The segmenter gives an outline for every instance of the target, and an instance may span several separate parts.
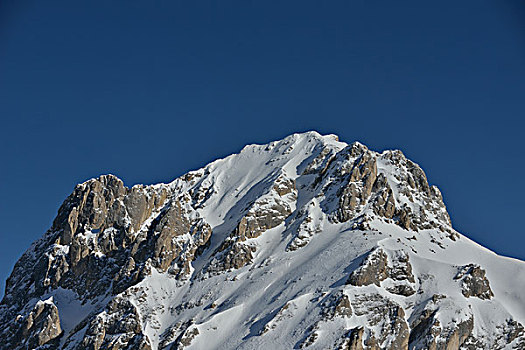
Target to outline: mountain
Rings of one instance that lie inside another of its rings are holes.
[[[78,185],[63,203],[51,228],[22,255],[7,281],[5,295],[0,305],[0,341],[4,349],[421,349],[525,349],[525,262],[496,255],[454,230],[438,187],[430,186],[422,169],[398,151],[373,152],[360,143],[341,143],[336,136],[307,132],[263,145],[248,145],[239,153],[215,161],[198,170],[191,171],[168,184],[126,186],[114,175],[105,175]]]

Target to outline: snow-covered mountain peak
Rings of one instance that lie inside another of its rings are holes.
[[[0,338],[9,349],[45,348],[78,349],[191,349],[332,348],[359,349],[475,349],[524,348],[525,307],[521,291],[525,289],[525,263],[502,258],[454,231],[439,189],[429,185],[423,170],[398,151],[374,152],[358,142],[347,144],[334,135],[321,135],[315,131],[292,135],[267,144],[245,146],[241,151],[183,175],[168,184],[126,186],[115,175],[104,175],[76,186],[72,194],[64,201],[50,230],[19,259],[6,285],[6,294],[0,306]]]

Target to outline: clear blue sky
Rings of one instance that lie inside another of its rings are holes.
[[[57,210],[76,183],[108,172],[120,176],[127,184],[165,182],[216,159],[237,151],[246,143],[265,143],[297,131],[316,130],[322,133],[337,133],[344,142],[359,140],[375,150],[398,148],[424,168],[431,183],[440,186],[456,229],[498,253],[525,259],[524,205],[525,29],[525,6],[523,1],[241,1],[7,1],[0,2],[0,277],[2,284],[23,251],[49,228]]]

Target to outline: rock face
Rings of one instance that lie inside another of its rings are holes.
[[[468,264],[470,265],[463,266],[455,277],[456,280],[461,280],[462,284],[462,294],[467,298],[472,296],[481,299],[491,299],[494,295],[492,291],[488,280],[485,275],[487,273],[480,266],[472,264]]]
[[[365,330],[369,335],[360,343],[367,349],[406,349],[408,345],[409,335],[409,330],[404,311],[401,306],[389,299],[383,297],[379,294],[361,294],[356,296],[353,303],[354,309],[357,316],[367,316],[367,320]]]
[[[212,232],[210,227],[191,205],[191,197],[187,195],[173,197],[169,186],[136,186],[130,189],[125,187],[121,180],[110,174],[78,185],[61,207],[52,227],[40,241],[36,242],[34,251],[30,250],[19,260],[6,284],[5,304],[23,305],[33,298],[38,298],[50,289],[66,289],[74,291],[84,303],[117,294],[138,283],[154,268],[162,272],[166,272],[180,280],[188,277],[191,272],[191,263],[209,241]],[[83,343],[97,349],[106,346],[106,340],[98,334],[88,335]],[[118,337],[118,344],[137,344],[137,337]],[[140,333],[140,325],[130,330],[130,334]],[[112,328],[103,323],[98,323],[96,332],[105,327]],[[116,338],[107,333],[112,343]]]
[[[346,144],[333,135],[322,136],[310,131],[264,145],[248,145],[240,152],[182,176],[167,184],[127,187],[115,175],[104,175],[76,186],[60,208],[51,228],[21,256],[7,282],[5,295],[0,305],[0,342],[5,349],[257,349],[521,349],[525,348],[524,309],[520,296],[525,288],[525,263],[502,258],[474,244],[454,230],[438,188],[429,185],[423,170],[398,151],[373,152],[360,143]]]
[[[53,304],[52,298],[45,301],[38,301],[26,317],[16,317],[14,329],[19,328],[12,336],[14,346],[25,348],[37,348],[46,344],[57,346],[57,340],[62,334],[57,306]]]
[[[465,314],[462,310],[456,309],[455,314],[463,318],[440,321],[439,313],[440,307],[448,307],[445,295],[434,295],[424,306],[421,312],[417,312],[411,325],[412,329],[410,336],[410,349],[459,349],[465,346],[466,341],[472,334],[474,324],[472,315]],[[486,343],[485,348],[491,348]]]
[[[348,278],[347,283],[356,286],[365,286],[373,284],[379,287],[383,280],[390,279],[389,284],[384,288],[389,292],[400,295],[409,296],[415,293],[415,280],[412,272],[412,268],[407,254],[402,250],[390,253],[393,255],[389,260],[388,256],[382,248],[378,248],[368,254],[366,258],[363,262]]]
[[[297,198],[297,194],[294,181],[281,175],[275,181],[271,182],[267,193],[260,197],[252,203],[231,234],[221,245],[215,253],[215,257],[206,271],[213,273],[234,269],[238,269],[252,262],[253,254],[257,248],[246,240],[257,238],[264,232],[281,225],[292,212],[292,204]]]
[[[131,349],[150,350],[151,346],[148,338],[142,334],[141,324],[139,315],[135,307],[127,300],[119,298],[114,298],[108,305],[105,311],[99,314],[90,321],[86,328],[82,341],[77,347],[85,349]]]

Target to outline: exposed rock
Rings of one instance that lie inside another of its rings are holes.
[[[172,325],[160,336],[159,349],[165,349],[169,347],[171,343],[173,346],[178,337],[193,324],[193,320],[185,322],[180,321]]]
[[[380,282],[388,278],[388,260],[386,253],[381,249],[376,249],[367,255],[365,259],[359,268],[352,272],[347,281],[350,284],[356,286],[364,286],[374,284],[380,287]]]
[[[28,266],[34,266],[32,275],[28,276],[20,273],[21,267],[15,269],[7,287],[11,294],[24,298],[19,302],[24,303],[33,295],[39,295],[49,288],[61,287],[75,290],[79,295],[89,298],[104,292],[130,257],[127,247],[140,238],[134,234],[155,209],[163,205],[168,192],[165,188],[148,188],[137,186],[127,189],[119,179],[111,175],[105,175],[77,186],[61,207],[51,229],[26,257],[23,262]],[[13,293],[15,289],[25,291],[21,293]],[[34,294],[26,294],[28,290],[33,290]],[[108,278],[101,279],[100,275]]]
[[[494,295],[492,291],[488,280],[485,275],[487,273],[478,265],[473,264],[469,264],[462,267],[458,273],[454,278],[461,281],[462,287],[462,294],[466,297],[476,297],[480,299],[491,299]]]
[[[390,219],[393,217],[396,211],[395,201],[393,192],[384,174],[380,173],[377,177],[372,190],[377,193],[373,202],[372,206],[374,213],[382,217]]]
[[[438,229],[449,234],[451,239],[455,239],[450,220],[440,193],[436,187],[430,186],[422,169],[414,163],[404,157],[400,151],[386,151],[379,156],[361,144],[355,143],[333,155],[327,150],[320,153],[313,168],[307,168],[308,173],[322,168],[323,179],[319,178],[315,183],[322,183],[321,192],[330,201],[336,197],[338,201],[338,206],[335,210],[326,204],[322,205],[332,221],[339,222],[346,222],[350,220],[358,220],[368,208],[376,215],[387,220],[391,220],[407,230],[416,231],[424,229]],[[388,180],[385,171],[392,168],[397,170],[393,172],[394,180]],[[326,164],[321,168],[320,163]]]
[[[182,278],[189,275],[190,271],[190,264],[194,259],[199,248],[207,246],[212,233],[210,225],[197,215],[194,214],[189,206],[183,206],[184,200],[171,201],[170,205],[156,220],[153,231],[154,244],[152,248],[153,253],[152,257],[154,266],[161,271],[167,271]],[[146,257],[150,249],[144,248]],[[187,239],[188,233],[192,240]]]
[[[346,183],[338,195],[339,199],[339,208],[337,212],[337,219],[341,222],[347,221],[355,217],[360,207],[365,204],[371,194],[373,186],[377,177],[377,169],[375,157],[368,150],[363,150],[362,146],[354,144],[347,154],[351,157],[359,155],[351,166],[343,166],[340,170],[340,174],[346,178]]]
[[[436,311],[425,310],[411,325],[412,329],[410,333],[409,343],[411,350],[420,349],[429,349],[436,350],[436,338],[440,335],[441,331],[441,326],[439,321],[435,319],[435,315]]]
[[[217,259],[212,260],[208,268],[207,267],[207,272],[214,274],[232,269],[238,269],[252,262],[253,254],[256,250],[254,246],[233,241],[229,241],[229,245],[223,245],[220,249],[224,250],[221,256]],[[221,253],[221,250],[217,251]]]
[[[460,349],[471,335],[474,325],[472,314],[463,319],[454,319],[443,325],[438,318],[441,302],[446,297],[438,295],[434,295],[422,310],[418,312],[411,323],[411,330],[409,342],[409,348],[412,350],[426,349],[435,350],[445,350]],[[444,307],[449,309],[449,306]]]
[[[166,203],[170,191],[165,187],[159,186],[126,188],[118,178],[108,175],[79,184],[61,207],[51,229],[19,262],[7,284],[8,295],[2,302],[22,305],[35,295],[40,295],[47,289],[60,287],[73,290],[85,300],[106,294],[116,294],[137,283],[148,274],[148,262],[161,271],[168,271],[182,280],[191,273],[190,263],[208,244],[212,229],[182,198]],[[123,338],[127,343],[143,346],[144,341],[134,336],[135,330],[130,330],[128,335]],[[98,335],[94,334],[87,338],[94,347],[99,346]],[[34,265],[30,275],[20,272]],[[3,333],[12,332],[10,325]],[[5,312],[6,319],[12,316]]]
[[[405,314],[403,308],[396,303],[378,294],[361,294],[354,297],[351,301],[355,315],[360,316],[366,316],[366,327],[368,335],[364,341],[365,349],[407,349],[409,338],[409,328],[405,318]]]
[[[178,350],[183,349],[191,345],[192,342],[195,337],[199,335],[199,331],[197,327],[192,325],[190,325],[180,334],[170,349],[173,350]]]
[[[458,323],[456,327],[450,328],[445,328],[442,333],[438,340],[437,345],[438,345],[437,349],[459,349],[465,342],[472,332],[474,324],[472,317],[464,321]]]
[[[281,225],[292,212],[292,207],[290,202],[294,202],[297,198],[296,190],[294,181],[285,177],[284,175],[280,175],[273,182],[268,193],[262,196],[253,203],[251,205],[244,216],[240,220],[233,232],[229,236],[214,253],[214,258],[207,268],[207,272],[214,274],[227,270],[240,268],[252,262],[253,254],[257,248],[252,244],[243,243],[247,240],[259,237],[263,232]]]
[[[362,327],[357,327],[352,329],[346,334],[345,339],[343,343],[340,347],[339,349],[342,350],[364,350],[363,345],[363,340],[364,328]]]
[[[503,345],[513,344],[513,349],[521,349],[525,348],[525,330],[524,326],[520,323],[512,319],[508,319],[505,323],[499,326],[498,329],[500,332],[500,337],[495,340],[493,347],[496,348]]]
[[[504,322],[496,327],[496,331],[490,338],[485,336],[475,338],[472,333],[462,345],[462,349],[468,350],[487,349],[513,349],[520,350],[525,348],[525,331],[523,326],[518,322],[512,319],[508,319]]]
[[[389,292],[406,296],[411,295],[415,293],[415,279],[412,273],[412,268],[407,254],[402,251],[397,251],[390,253],[393,255],[390,259],[383,249],[379,248],[369,253],[358,268],[351,273],[346,283],[356,286],[364,286],[374,284],[381,287],[381,282],[387,279],[391,280],[386,287]]]
[[[392,256],[390,259],[391,263],[388,269],[388,277],[393,281],[385,288],[391,293],[405,296],[409,296],[415,293],[415,279],[412,270],[412,266],[410,263],[408,254],[401,250],[399,250],[390,252]]]
[[[91,349],[95,350],[104,349],[129,349],[150,350],[151,346],[148,338],[142,332],[142,328],[139,315],[134,305],[124,298],[118,297],[110,302],[105,311],[95,316],[88,325],[81,343],[79,344],[78,349]]]
[[[278,311],[264,326],[260,331],[260,335],[261,335],[278,328],[280,324],[284,322],[288,319],[293,318],[298,308],[294,301],[289,301],[284,304]]]
[[[24,317],[19,315],[15,320],[13,329],[19,328],[7,342],[2,345],[10,349],[35,349],[41,346],[56,347],[58,339],[62,334],[58,310],[54,304],[52,298],[44,301],[40,300],[36,303],[32,310]]]
[[[440,191],[434,186],[430,186],[423,170],[416,164],[406,158],[401,151],[386,151],[381,154],[380,161],[385,166],[396,170],[392,172],[395,179],[399,183],[398,190],[403,197],[398,199],[409,202],[419,208],[416,213],[411,211],[407,205],[398,205],[397,212],[393,215],[398,217],[398,221],[399,225],[408,230],[437,229],[449,233],[454,239],[450,218],[446,210]]]
[[[323,314],[327,317],[331,319],[335,317],[352,317],[352,309],[350,301],[347,295],[341,291],[337,292],[339,293],[331,294],[323,304],[322,308],[323,310]]]
[[[299,348],[301,349],[305,349],[313,345],[317,339],[318,339],[319,335],[315,330],[316,329],[312,329],[309,333],[307,337],[301,342],[300,341]]]
[[[283,176],[279,176],[273,185],[271,192],[277,193],[279,197],[273,196],[263,197],[255,202],[247,213],[240,221],[232,235],[239,237],[240,242],[252,238],[257,238],[262,233],[281,224],[292,212],[292,208],[288,202],[296,200],[296,191],[294,181]],[[288,194],[290,198],[282,198]]]
[[[322,147],[315,158],[309,162],[303,171],[302,175],[318,174],[317,180],[313,183],[318,183],[321,179],[322,175],[325,173],[332,162],[335,158],[335,154],[334,150],[329,147]]]

